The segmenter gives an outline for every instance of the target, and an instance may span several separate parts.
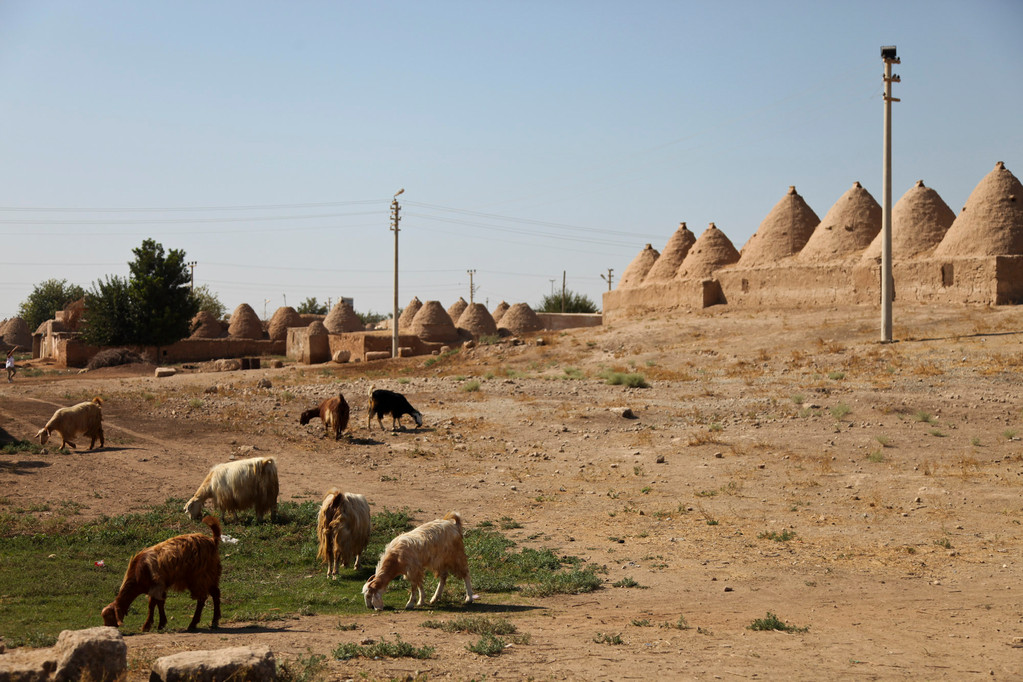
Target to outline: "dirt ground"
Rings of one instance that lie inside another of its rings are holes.
[[[0,426],[18,438],[30,438],[56,407],[103,394],[106,448],[32,457],[0,470],[2,498],[15,508],[70,499],[82,505],[82,518],[122,513],[193,493],[208,466],[248,452],[272,454],[279,462],[282,500],[317,500],[333,485],[365,494],[375,510],[410,506],[422,522],[458,508],[468,525],[507,516],[523,525],[507,533],[522,546],[545,546],[608,568],[603,587],[594,593],[533,600],[485,592],[473,610],[510,619],[530,640],[490,659],[465,650],[477,637],[419,627],[424,620],[451,617],[428,609],[357,614],[355,631],[339,631],[337,615],[300,617],[267,626],[228,621],[219,632],[125,634],[135,679],[146,679],[152,659],[178,651],[266,643],[280,660],[330,652],[342,641],[394,639],[438,648],[433,659],[331,661],[328,678],[581,679],[1023,679],[1023,397],[1023,308],[895,306],[895,344],[880,344],[880,313],[863,307],[757,313],[719,308],[526,337],[522,345],[494,344],[431,362],[423,357],[381,362],[153,377],[152,367],[18,378],[0,385]],[[396,433],[367,432],[364,396],[372,384],[402,391],[425,416],[424,429]],[[319,422],[300,427],[298,414],[339,388],[352,404],[353,441],[325,440]],[[606,369],[643,373],[650,388],[610,386],[597,376]],[[759,632],[747,627],[770,612],[806,632]],[[603,634],[622,636],[620,645],[595,642]],[[179,595],[168,600],[169,609],[187,609]],[[639,587],[613,587],[628,577]],[[683,616],[689,629],[672,628]]]

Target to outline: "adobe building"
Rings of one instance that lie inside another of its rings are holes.
[[[715,266],[687,267],[680,263],[674,279],[652,281],[648,273],[641,283],[623,278],[615,290],[604,294],[603,307],[606,319],[670,310],[692,310],[720,304],[754,308],[831,305],[838,303],[878,304],[880,297],[881,207],[859,183],[854,183],[821,220],[792,187],[770,212],[733,262],[728,262],[728,250],[719,236],[708,228],[720,256]],[[1023,303],[1023,184],[1000,162],[976,187],[957,217],[937,193],[919,180],[892,208],[892,247],[895,293],[898,300],[1001,305]],[[654,250],[648,245],[633,262],[639,270]],[[675,233],[669,243],[680,241]]]

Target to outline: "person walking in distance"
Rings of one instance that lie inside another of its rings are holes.
[[[8,382],[10,383],[13,381],[13,377],[16,373],[16,369],[14,361],[14,354],[17,349],[16,345],[8,351],[6,359],[6,366]]]

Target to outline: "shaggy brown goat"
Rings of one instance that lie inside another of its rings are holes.
[[[306,425],[312,418],[320,418],[323,423],[327,436],[333,435],[335,440],[340,439],[341,435],[348,427],[350,412],[350,408],[343,395],[339,393],[337,397],[329,398],[321,402],[319,406],[305,411],[301,415],[299,424]]]
[[[101,611],[105,626],[120,627],[129,608],[138,595],[149,594],[148,616],[142,628],[143,633],[149,631],[153,620],[154,608],[158,608],[160,617],[158,629],[162,630],[167,622],[164,606],[168,590],[188,591],[197,602],[194,615],[187,629],[191,631],[196,629],[208,596],[212,596],[214,611],[210,629],[218,628],[221,612],[219,581],[221,573],[221,565],[218,551],[221,534],[219,522],[215,517],[207,516],[202,521],[212,529],[212,537],[197,533],[176,536],[140,551],[132,557],[117,596],[114,601]]]

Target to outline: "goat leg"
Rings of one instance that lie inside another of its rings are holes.
[[[439,576],[439,582],[436,590],[432,598],[429,603],[432,605],[435,604],[443,593],[446,582],[447,576],[447,572],[442,572]]]
[[[220,591],[218,586],[213,586],[210,590],[210,594],[213,600],[214,613],[211,623],[211,629],[218,629],[221,615],[221,610]]]
[[[471,583],[471,579],[468,573],[466,573],[465,580],[466,596],[464,604],[468,605],[473,603],[473,592]]]
[[[196,599],[196,608],[192,619],[187,628],[188,631],[195,631],[201,616],[207,598],[205,594]]]
[[[155,609],[157,602],[151,595],[148,599],[148,613],[147,618],[142,627],[142,632],[147,632],[150,630],[152,623]]]

